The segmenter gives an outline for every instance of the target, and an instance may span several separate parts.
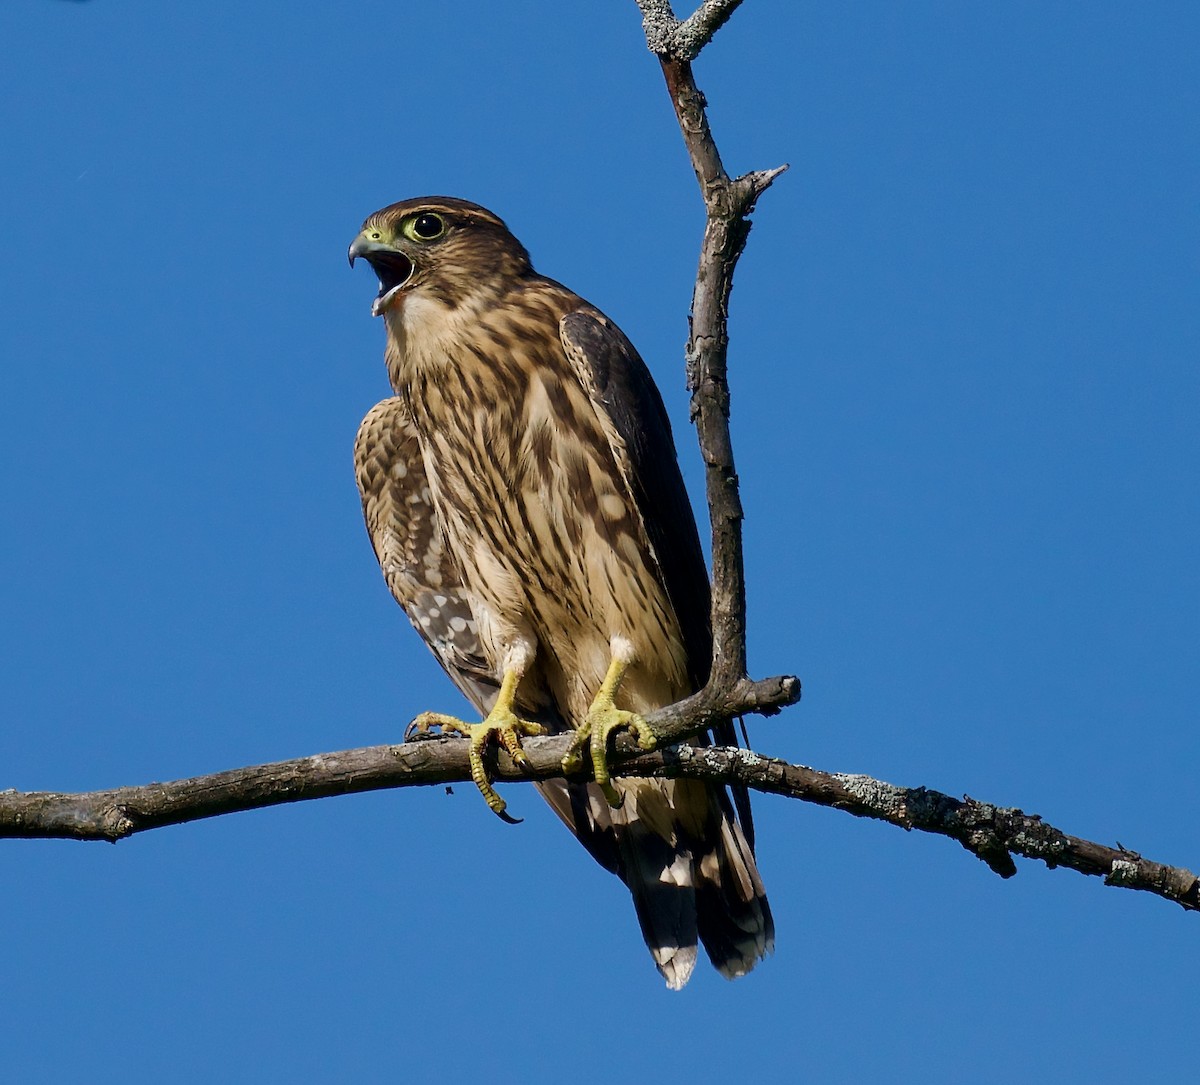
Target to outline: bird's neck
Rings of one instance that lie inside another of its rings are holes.
[[[441,298],[417,292],[405,296],[385,314],[388,338],[385,356],[391,385],[398,393],[420,374],[435,371],[449,364],[461,353],[461,344],[469,339],[472,330],[479,322],[482,313],[496,304],[499,291],[488,284],[460,298],[453,305]]]

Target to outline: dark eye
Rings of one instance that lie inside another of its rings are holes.
[[[444,221],[440,216],[430,213],[423,213],[413,219],[411,225],[411,232],[414,237],[421,240],[430,240],[438,237],[444,232],[445,226]]]

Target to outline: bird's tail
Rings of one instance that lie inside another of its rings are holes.
[[[729,979],[742,976],[774,948],[773,920],[751,848],[723,791],[694,780],[618,780],[624,799],[623,807],[611,808],[596,785],[551,781],[538,785],[551,806],[601,865],[621,877],[631,891],[643,936],[668,987],[678,990],[686,983],[696,963],[698,943],[703,945],[714,966]]]

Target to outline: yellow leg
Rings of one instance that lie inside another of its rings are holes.
[[[410,724],[405,736],[429,733],[432,727],[439,727],[443,733],[462,734],[470,740],[469,756],[472,779],[490,808],[503,820],[513,824],[520,822],[506,813],[506,805],[489,780],[483,760],[483,751],[493,735],[505,749],[515,764],[522,765],[527,759],[520,745],[520,736],[545,735],[546,729],[539,724],[519,718],[512,708],[520,675],[516,670],[507,670],[504,675],[495,704],[485,719],[478,724],[469,724],[455,717],[433,712],[420,713]]]
[[[576,731],[569,750],[562,763],[565,772],[573,773],[582,768],[581,750],[588,745],[595,780],[611,806],[619,807],[624,800],[612,783],[607,760],[607,742],[613,731],[625,728],[632,732],[641,748],[647,750],[654,749],[656,741],[653,731],[642,717],[632,712],[615,708],[614,699],[628,666],[626,662],[614,658],[611,662],[604,680],[583,722]]]

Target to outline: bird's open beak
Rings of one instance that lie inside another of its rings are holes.
[[[357,258],[361,257],[369,263],[379,279],[380,289],[372,305],[372,315],[378,316],[387,310],[410,279],[415,269],[412,261],[402,252],[381,242],[360,235],[350,246],[348,252],[349,263],[352,268]]]

